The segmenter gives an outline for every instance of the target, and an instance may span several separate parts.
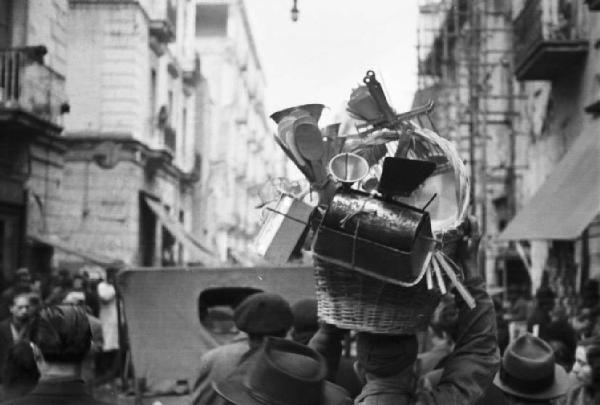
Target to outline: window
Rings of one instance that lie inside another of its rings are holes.
[[[156,102],[157,79],[157,74],[155,69],[151,69],[150,76],[150,113],[152,118],[157,120],[157,117],[155,118],[154,114],[158,114]]]
[[[204,290],[200,295],[198,299],[198,307],[199,319],[202,324],[220,344],[225,344],[232,340],[238,333],[233,318],[235,308],[246,298],[251,295],[262,291],[258,289],[247,287],[222,287]]]
[[[196,20],[196,37],[223,37],[227,35],[228,17],[228,5],[220,4],[202,4],[197,5]]]

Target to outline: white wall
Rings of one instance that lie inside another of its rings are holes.
[[[284,175],[285,159],[272,140],[272,131],[264,110],[264,94],[265,80],[260,63],[243,9],[243,2],[235,0],[196,0],[196,4],[229,4],[227,34],[222,37],[196,37],[196,49],[201,55],[203,75],[206,79],[210,120],[202,144],[203,161],[202,180],[202,229],[197,232],[209,244],[216,245],[223,258],[229,246],[242,250],[249,250],[253,233],[257,230],[260,212],[253,208],[261,202],[254,191],[271,177]]]

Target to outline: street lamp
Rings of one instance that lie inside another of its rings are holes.
[[[291,18],[293,22],[296,22],[298,19],[299,11],[297,7],[297,0],[293,0],[293,6],[291,10]]]

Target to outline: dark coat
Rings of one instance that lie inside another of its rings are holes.
[[[389,377],[375,379],[365,385],[355,404],[405,405],[417,403],[419,405],[468,404],[473,403],[484,394],[485,389],[490,386],[499,367],[500,357],[497,345],[494,307],[485,289],[482,279],[475,278],[464,282],[478,305],[471,311],[460,297],[457,301],[459,309],[459,334],[453,351],[445,360],[439,383],[434,388],[417,393],[416,399],[413,390],[413,377],[410,371]]]
[[[201,358],[197,374],[193,378],[193,390],[191,403],[195,405],[224,405],[228,403],[225,399],[218,395],[212,386],[212,382],[219,382],[224,380],[233,373],[240,370],[240,366],[250,357],[252,351],[247,340],[243,340],[217,347],[205,353]]]
[[[96,400],[86,392],[86,387],[83,380],[75,379],[55,379],[57,380],[40,381],[32,392],[25,396],[17,399],[4,402],[0,405],[41,405],[50,404],[73,405],[112,405],[107,403]]]
[[[0,322],[0,383],[2,380],[2,376],[9,348],[14,344],[13,339],[10,323],[11,319],[8,318]]]

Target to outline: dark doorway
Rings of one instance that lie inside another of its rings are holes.
[[[10,48],[11,44],[12,30],[12,0],[0,0],[0,50],[3,49]]]
[[[146,196],[144,194],[140,194],[140,199],[139,206],[140,204],[139,233],[139,252],[140,262],[141,266],[155,266],[156,231],[156,216],[145,201]]]
[[[8,204],[0,204],[0,286],[4,287],[11,282],[14,272],[19,265],[20,254],[23,238],[22,230],[23,220],[23,212],[22,208],[13,206]]]

